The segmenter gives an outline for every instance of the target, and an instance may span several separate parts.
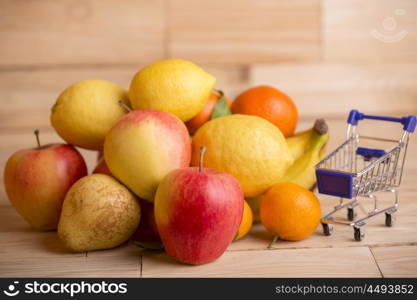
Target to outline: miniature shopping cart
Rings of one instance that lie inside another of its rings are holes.
[[[367,115],[353,109],[349,114],[346,141],[324,159],[316,165],[316,174],[319,193],[340,197],[340,201],[333,211],[322,217],[321,222],[324,235],[331,235],[333,229],[331,224],[346,225],[353,227],[355,241],[361,241],[364,236],[363,227],[370,218],[385,212],[385,225],[389,227],[393,226],[393,215],[397,210],[399,200],[397,188],[400,186],[410,133],[414,132],[417,121],[416,116],[409,116],[401,118]],[[395,122],[403,124],[403,131],[400,139],[390,139],[359,135],[357,126],[359,121],[365,119]],[[388,192],[394,196],[394,204],[381,210],[378,206],[377,192]],[[364,141],[371,143],[390,143],[388,150],[370,148],[361,146]],[[359,197],[366,197],[373,200],[373,209],[366,212],[359,202]],[[338,211],[347,207],[347,221],[336,221],[332,216]],[[356,220],[354,208],[359,205],[365,212],[365,217]],[[394,148],[391,143],[395,143]]]

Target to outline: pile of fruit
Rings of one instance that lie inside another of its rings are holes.
[[[243,237],[249,232],[253,222],[259,221],[277,238],[294,241],[306,238],[316,229],[320,218],[320,203],[311,191],[315,184],[314,165],[323,157],[328,137],[326,122],[318,119],[310,130],[294,134],[298,120],[297,108],[289,96],[272,87],[258,86],[243,92],[232,103],[221,91],[213,90],[217,79],[196,65],[186,60],[172,59],[149,64],[133,77],[128,91],[116,84],[102,80],[83,80],[65,89],[59,96],[51,110],[51,125],[68,144],[40,145],[39,131],[35,131],[38,144],[36,148],[18,151],[11,156],[7,162],[4,175],[6,191],[11,202],[21,216],[36,230],[56,230],[61,241],[70,251],[89,251],[116,247],[130,239],[142,247],[163,249],[178,261],[191,264],[200,264],[212,261],[222,255],[230,243]],[[75,147],[98,151],[99,161],[92,175],[88,175],[85,161]]]

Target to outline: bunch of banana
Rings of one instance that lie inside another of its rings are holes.
[[[287,143],[293,155],[295,162],[289,167],[281,181],[282,182],[293,182],[307,189],[313,189],[316,182],[315,169],[315,165],[323,159],[326,154],[325,151],[325,146],[329,138],[328,127],[324,119],[317,119],[314,125],[311,129],[298,133],[288,138],[287,139]]]

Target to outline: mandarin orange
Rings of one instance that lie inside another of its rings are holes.
[[[244,207],[243,214],[240,226],[239,227],[238,232],[235,238],[235,240],[238,240],[245,236],[248,233],[252,226],[253,222],[253,215],[251,207],[250,207],[246,201],[244,201]]]
[[[243,114],[259,116],[271,122],[279,128],[286,137],[293,135],[298,121],[298,110],[292,99],[287,95],[281,91],[269,86],[258,86],[249,89],[240,94],[233,103],[231,108],[232,114]]]
[[[270,188],[263,197],[260,207],[260,216],[262,224],[266,227],[266,229],[283,240],[296,241],[304,239],[313,233],[316,229],[320,221],[321,212],[320,203],[316,196],[311,192],[296,184],[295,183],[279,183]]]

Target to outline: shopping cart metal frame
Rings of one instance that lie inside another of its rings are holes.
[[[401,182],[410,134],[414,132],[417,122],[416,116],[408,116],[400,118],[383,116],[367,115],[356,110],[349,112],[346,141],[316,165],[317,184],[319,193],[340,197],[339,203],[332,211],[321,218],[323,233],[328,236],[333,232],[332,224],[351,226],[354,230],[354,237],[355,241],[361,241],[364,236],[363,228],[369,219],[385,212],[385,225],[389,227],[393,226],[393,214],[398,210],[399,196],[397,188]],[[366,119],[399,123],[403,125],[403,132],[399,140],[359,135],[358,128],[359,121]],[[360,205],[358,197],[365,197],[374,200],[373,210],[365,211],[365,217],[355,220],[356,215],[354,208],[359,205],[363,209]],[[360,140],[366,140],[395,143],[394,147],[387,152],[381,149],[359,147]],[[379,209],[377,192],[387,192],[394,195],[394,201],[392,205]],[[333,219],[333,214],[347,207],[347,222]],[[360,160],[364,161],[360,167]]]

